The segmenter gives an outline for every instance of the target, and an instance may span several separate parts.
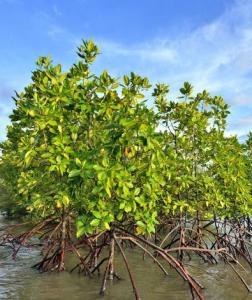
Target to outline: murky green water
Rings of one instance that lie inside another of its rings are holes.
[[[123,300],[134,299],[134,297],[127,274],[119,254],[117,253],[116,265],[117,271],[124,279],[120,281],[108,281],[106,295],[103,297],[99,296],[99,290],[102,278],[95,277],[90,279],[76,273],[70,274],[66,272],[58,274],[53,273],[49,274],[41,274],[29,267],[38,260],[39,254],[39,250],[31,249],[23,249],[20,253],[15,261],[12,260],[11,253],[8,249],[0,248],[0,299],[41,300],[51,300],[55,299],[68,300],[80,299],[95,300]],[[187,284],[178,276],[176,272],[168,268],[169,275],[165,276],[150,259],[142,260],[141,254],[130,250],[126,252],[129,258],[130,265],[134,273],[137,286],[143,300],[161,300],[165,299],[174,300],[180,300],[191,299],[190,293]],[[205,287],[205,293],[206,299],[231,300],[245,300],[252,299],[252,294],[248,294],[246,290],[239,280],[229,267],[223,264],[216,266],[210,266],[200,263],[193,262],[194,267],[190,266],[188,268]],[[252,287],[252,274],[247,274],[241,272]],[[0,220],[2,225],[4,221]]]

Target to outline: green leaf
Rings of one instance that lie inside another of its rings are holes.
[[[119,206],[119,209],[124,209],[126,202],[121,202]]]
[[[31,117],[34,117],[35,115],[35,111],[33,110],[29,110],[28,113]]]
[[[99,219],[95,219],[91,221],[90,224],[92,227],[96,227],[100,224],[100,220]]]
[[[49,120],[47,123],[52,126],[56,127],[58,124],[55,120]]]
[[[92,212],[93,214],[96,218],[97,219],[101,219],[101,213],[98,211],[94,211]]]
[[[105,185],[105,190],[109,197],[111,197],[111,186],[110,179],[108,178]]]
[[[70,200],[68,196],[66,195],[64,195],[62,199],[63,204],[66,206],[68,206],[70,204]]]
[[[79,176],[81,174],[81,170],[75,169],[74,169],[70,171],[68,177],[70,178]]]
[[[127,211],[127,213],[132,211],[132,208],[130,204],[128,203],[127,202],[124,209],[126,213]]]
[[[136,196],[139,195],[140,191],[140,189],[141,188],[137,187],[134,192],[135,197]]]
[[[81,167],[82,165],[82,164],[79,158],[76,158],[75,161],[77,166]]]
[[[83,225],[81,226],[77,226],[76,237],[79,238],[85,234],[86,233],[86,229]]]
[[[145,228],[146,226],[142,221],[138,221],[137,220],[136,225],[140,227]]]

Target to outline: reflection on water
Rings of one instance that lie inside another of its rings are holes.
[[[108,282],[106,294],[103,298],[99,296],[99,290],[102,278],[95,277],[90,279],[76,273],[72,274],[65,272],[58,274],[53,273],[49,274],[41,274],[29,267],[38,260],[39,254],[39,250],[31,249],[23,249],[20,253],[15,261],[12,260],[11,253],[8,249],[0,248],[0,299],[41,300],[51,300],[55,299],[68,300],[80,299],[95,300],[123,300],[134,299],[134,297],[129,280],[119,253],[117,253],[116,264],[117,271],[124,279],[120,281]],[[141,295],[142,300],[161,300],[165,299],[174,300],[180,300],[191,299],[188,285],[178,276],[176,272],[168,268],[169,275],[165,276],[150,259],[142,260],[142,256],[138,253],[129,250],[127,252],[131,266],[134,271],[136,282]],[[202,263],[190,262],[189,268],[200,282],[206,287],[205,291],[206,299],[231,300],[244,300],[252,299],[252,294],[248,294],[246,290],[239,280],[227,265],[222,264],[215,266],[209,266]],[[246,274],[241,272],[252,286],[252,274]]]

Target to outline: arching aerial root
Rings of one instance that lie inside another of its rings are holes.
[[[16,229],[27,225],[27,223],[20,224],[17,226],[9,226],[0,237],[0,245],[11,248],[13,252],[12,256],[14,260],[22,247],[30,248],[36,246],[42,246],[41,254],[43,258],[39,262],[32,266],[41,272],[54,271],[65,271],[65,261],[66,253],[73,252],[78,258],[84,267],[84,263],[82,258],[75,246],[77,240],[74,238],[73,221],[70,214],[63,214],[58,217],[49,217],[34,226],[30,229],[26,229],[20,234],[15,233]]]
[[[198,220],[186,221],[180,218],[169,224],[168,233],[161,239],[157,231],[154,239],[148,239],[134,233],[134,226],[124,227],[115,226],[111,229],[91,236],[86,236],[78,240],[74,238],[75,234],[73,219],[70,214],[63,214],[57,217],[49,217],[23,233],[14,235],[15,230],[23,225],[12,226],[0,236],[0,246],[9,246],[13,251],[14,259],[21,247],[29,247],[42,245],[42,260],[33,266],[41,272],[50,271],[65,271],[65,258],[67,253],[72,253],[78,258],[79,262],[71,271],[78,269],[79,273],[83,273],[88,276],[92,276],[96,273],[101,275],[101,268],[105,265],[100,293],[105,294],[107,280],[119,280],[120,276],[116,272],[116,266],[113,259],[117,253],[121,255],[133,289],[135,299],[140,299],[140,295],[134,278],[134,274],[128,261],[125,250],[128,247],[137,247],[154,262],[163,274],[168,275],[166,266],[173,268],[183,280],[187,282],[191,291],[193,299],[204,300],[203,287],[190,273],[186,267],[186,262],[192,259],[192,255],[197,255],[207,263],[216,264],[221,260],[228,264],[245,287],[250,292],[250,288],[236,266],[244,270],[238,259],[242,257],[251,268],[252,262],[249,251],[251,232],[245,219],[234,222],[229,221],[213,220],[207,222]],[[34,237],[40,237],[39,242],[34,242]],[[104,258],[104,253],[107,248],[109,252]],[[81,249],[86,249],[84,257]]]

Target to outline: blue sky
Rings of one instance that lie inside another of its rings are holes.
[[[99,57],[95,66],[97,72],[107,68],[113,75],[120,75],[132,71],[149,76],[152,82],[167,82],[171,87],[171,94],[176,95],[177,91],[184,81],[190,81],[195,87],[195,92],[207,88],[211,93],[222,95],[231,107],[228,132],[232,134],[245,135],[252,127],[252,0],[123,0],[71,0],[32,1],[24,0],[0,0],[0,35],[1,39],[0,56],[0,141],[5,138],[5,128],[9,121],[8,116],[13,108],[13,102],[11,98],[15,90],[20,91],[28,84],[38,56],[50,54],[56,63],[62,63],[66,68],[76,60],[75,49],[82,38],[93,38],[100,48],[102,53]]]

